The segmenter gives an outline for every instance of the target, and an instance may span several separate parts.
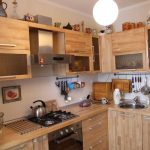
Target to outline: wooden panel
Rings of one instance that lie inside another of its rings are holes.
[[[131,80],[123,79],[112,79],[112,88],[113,92],[117,87],[121,92],[127,93],[130,93],[132,91],[131,88]]]
[[[150,150],[150,117],[148,116],[143,116],[142,120],[143,122],[143,136],[142,134],[143,138],[143,150]]]
[[[9,49],[14,50],[18,49],[16,50],[30,50],[29,41],[29,31],[28,24],[26,22],[15,20],[10,19],[6,18],[0,18],[1,29],[0,32],[0,44],[9,44],[6,46],[0,46],[0,49],[4,49],[8,50]],[[9,45],[12,44],[13,44],[13,46]]]
[[[109,119],[108,123],[110,124],[109,127],[109,150],[142,150],[142,120],[141,115],[132,113],[116,112],[118,113],[110,111],[109,114]]]
[[[101,69],[103,70],[101,70],[103,73],[112,72],[112,47],[111,34],[106,34],[108,35],[101,36],[100,39],[100,51],[101,59],[100,57],[101,63]]]
[[[77,32],[78,33],[74,32],[66,32],[65,35],[66,52],[66,54],[78,54],[91,55],[92,53],[92,36],[89,34]]]
[[[82,124],[83,140],[83,149],[86,150],[95,149],[93,150],[98,149],[99,146],[101,146],[102,150],[108,150],[108,140],[107,136],[108,132],[108,119],[107,112],[104,112],[100,114],[92,117],[88,119],[83,121]]]
[[[34,150],[33,147],[33,143],[34,142],[30,141],[28,142],[27,142],[23,144],[21,144],[12,148],[8,149],[9,150]]]
[[[93,85],[93,97],[95,100],[99,100],[104,97],[110,100],[112,99],[112,84],[108,82],[94,82]]]
[[[140,29],[135,29],[128,31],[121,32],[115,33],[112,34],[112,49],[113,53],[132,52],[135,51],[135,52],[143,50],[144,51],[146,50],[145,33],[145,28],[138,28]]]

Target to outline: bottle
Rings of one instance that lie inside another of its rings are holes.
[[[120,102],[121,98],[121,94],[119,89],[115,89],[113,93],[113,96],[114,104],[118,105]]]

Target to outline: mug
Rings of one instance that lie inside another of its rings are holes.
[[[102,104],[107,104],[108,103],[108,99],[104,98],[102,98],[101,101]]]

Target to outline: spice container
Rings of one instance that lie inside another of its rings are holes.
[[[0,133],[2,133],[3,123],[3,119],[4,113],[2,112],[0,112]]]

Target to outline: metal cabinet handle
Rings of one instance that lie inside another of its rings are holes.
[[[150,120],[150,117],[148,116],[147,116],[142,117],[146,120]]]
[[[14,44],[0,44],[0,46],[5,47],[16,47],[16,45]]]
[[[102,143],[102,140],[99,140],[98,143],[97,143],[94,145],[89,147],[90,150],[95,149],[93,148]]]

